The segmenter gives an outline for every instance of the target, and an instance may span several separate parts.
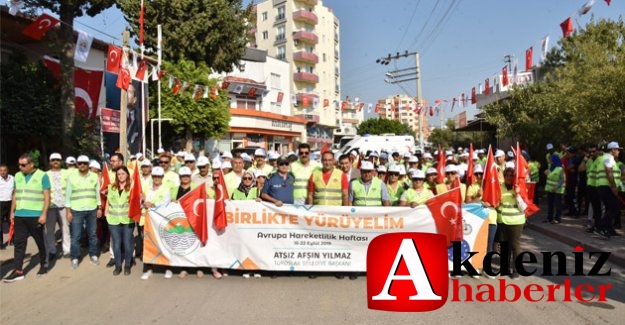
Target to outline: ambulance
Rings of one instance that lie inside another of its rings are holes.
[[[401,153],[407,153],[405,152],[415,153],[415,140],[413,136],[407,135],[384,134],[380,135],[370,135],[366,134],[361,136],[356,136],[339,149],[339,154],[346,154],[355,149],[357,149],[359,153],[365,153],[369,151],[376,151],[378,152],[385,151],[390,154],[394,151]]]

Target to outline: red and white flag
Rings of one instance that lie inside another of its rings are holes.
[[[532,69],[533,63],[533,47],[531,47],[527,49],[525,53],[525,70],[528,71]]]
[[[59,23],[59,20],[49,15],[44,13],[22,31],[23,34],[28,36],[34,39],[39,40],[45,35],[45,33],[51,29]]]
[[[184,212],[191,227],[203,246],[205,246],[208,239],[207,215],[206,192],[206,186],[198,186],[178,200]]]
[[[141,216],[141,200],[142,186],[139,173],[136,169],[133,175],[131,190],[129,196],[129,206],[128,217],[132,219],[136,222],[140,222]]]
[[[102,177],[100,189],[100,205],[101,207],[105,207],[107,202],[107,196],[104,194],[106,193],[111,182],[109,175],[108,163],[104,162],[103,165],[102,173]]]
[[[519,185],[519,195],[524,204],[520,204],[519,206],[527,206],[524,210],[525,215],[528,217],[540,211],[539,207],[535,204],[529,195],[528,187],[526,181],[526,179],[530,171],[529,166],[527,162],[523,156],[518,141],[517,143],[516,149],[512,148],[515,153],[516,159],[516,170],[515,185]]]
[[[502,84],[504,87],[508,85],[509,82],[508,77],[508,69],[507,65],[502,68]]]
[[[484,94],[485,96],[489,96],[490,92],[490,81],[488,77],[486,80],[485,78],[485,89]]]
[[[145,60],[141,60],[138,66],[137,72],[136,73],[135,78],[143,82],[145,78],[145,73],[147,69],[147,61]]]
[[[377,114],[379,113],[381,104],[379,103],[377,103],[375,107],[374,113],[375,112]]]
[[[120,65],[121,65],[122,53],[122,49],[113,45],[109,44],[108,48],[106,70],[109,72],[116,74],[118,73]]]
[[[548,51],[549,39],[550,35],[548,33],[541,41],[541,61],[543,61],[546,59],[547,51]]]
[[[578,11],[579,16],[585,15],[585,14],[589,12],[592,6],[594,5],[595,1],[596,0],[588,0]]]
[[[482,182],[483,196],[483,202],[488,202],[492,207],[496,207],[500,204],[502,194],[497,171],[497,167],[494,162],[494,158],[493,156],[492,149],[489,145],[489,149],[487,157],[487,161],[484,170],[484,174]]]
[[[128,90],[130,83],[130,72],[128,68],[121,68],[119,71],[118,77],[116,83],[116,87],[117,87],[124,90]]]
[[[215,200],[213,214],[214,212],[213,221],[213,225],[217,231],[223,231],[227,226],[227,222],[225,204],[225,199],[229,197],[229,193],[228,193],[224,178],[224,173],[220,170],[218,183],[215,188],[216,198]]]
[[[443,184],[445,180],[445,174],[446,160],[445,153],[439,143],[437,153],[438,151],[437,160],[438,163],[436,168],[437,172],[437,183],[439,184]],[[432,109],[430,106],[430,113]]]
[[[477,100],[476,93],[476,89],[474,86],[471,91],[471,104],[476,104]],[[485,88],[488,89],[488,87]]]
[[[560,24],[561,30],[562,28],[563,38],[566,38],[570,36],[570,35],[573,31],[573,25],[572,20],[570,17],[568,18]]]
[[[453,189],[429,199],[426,203],[433,217],[439,234],[445,235],[447,240],[447,247],[451,246],[451,241],[463,241],[462,204],[462,196],[460,187],[455,187]]]

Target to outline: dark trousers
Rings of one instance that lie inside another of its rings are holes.
[[[575,179],[569,179],[566,184],[565,191],[564,202],[565,200],[565,207],[568,213],[567,215],[573,215],[577,214],[575,202],[575,190],[577,186],[577,180]],[[570,178],[576,177],[576,175],[574,176],[570,176]]]
[[[558,220],[556,221],[561,221],[562,209],[562,194],[558,193],[549,192],[547,193],[548,203],[548,212],[547,216],[549,221]],[[555,217],[554,214],[554,209],[555,211]]]
[[[620,218],[620,203],[617,196],[613,193],[609,186],[598,186],[598,193],[600,197],[602,202],[605,206],[606,209],[597,229],[610,232],[614,231],[614,222],[618,216]]]
[[[510,266],[515,270],[514,262],[519,254],[521,253],[521,248],[520,241],[523,230],[524,225],[516,225],[498,224],[497,230],[501,229],[502,241],[508,242],[509,256],[512,258]]]
[[[578,214],[580,214],[588,211],[588,209],[589,201],[585,198],[587,198],[587,186],[585,181],[580,181],[577,190],[577,202]]]
[[[588,186],[587,189],[589,201],[592,208],[594,225],[596,227],[598,226],[601,219],[602,213],[602,209],[601,200],[600,196],[598,192],[598,187],[594,186]]]
[[[23,271],[23,261],[25,256],[27,245],[28,237],[32,235],[38,248],[41,266],[44,266],[46,262],[46,253],[44,241],[44,226],[38,223],[38,217],[14,217],[14,256],[15,270]]]
[[[11,201],[4,201],[0,202],[0,245],[4,245],[4,228],[5,228],[4,224],[7,223],[7,228],[10,223],[10,215]]]

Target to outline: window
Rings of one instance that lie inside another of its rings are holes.
[[[273,89],[281,89],[281,84],[280,75],[275,73],[271,73],[270,78],[270,87]]]
[[[279,26],[276,31],[276,41],[285,40],[285,27],[283,26]]]
[[[268,12],[264,11],[266,12],[262,12],[261,17],[262,21],[267,21],[268,17]]]
[[[285,6],[279,6],[277,9],[278,15],[277,13],[276,20],[284,20],[286,16],[285,13]]]
[[[286,54],[285,47],[283,46],[279,46],[277,49],[277,59],[282,60],[284,60],[286,58]]]
[[[268,31],[263,31],[262,34],[262,39],[265,40],[269,38],[269,36]]]
[[[326,53],[324,53],[322,54],[323,62],[326,62]]]

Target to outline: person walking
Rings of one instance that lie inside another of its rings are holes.
[[[599,163],[596,167],[596,183],[598,192],[602,202],[605,207],[605,212],[595,231],[601,238],[608,239],[615,234],[614,224],[616,219],[620,217],[620,204],[618,196],[618,184],[620,183],[621,173],[620,169],[616,161],[622,149],[617,142],[611,142],[607,144],[604,155],[599,159]]]
[[[10,215],[12,198],[15,184],[13,176],[9,174],[8,166],[5,164],[0,164],[0,249],[6,249],[8,243],[5,244],[4,239],[4,234],[5,224],[8,228],[11,222]]]
[[[546,221],[552,224],[558,224],[561,222],[562,208],[562,198],[565,191],[565,176],[560,157],[556,154],[551,154],[550,169],[545,171],[547,178],[545,187],[548,197],[548,208],[547,219]]]
[[[322,169],[313,171],[308,182],[308,197],[306,203],[318,205],[343,206],[348,206],[348,191],[349,183],[346,174],[341,170],[335,167],[335,162],[334,155],[331,151],[327,151],[322,154]]]
[[[304,204],[308,196],[308,189],[307,184],[313,171],[319,167],[318,163],[310,159],[311,153],[310,146],[306,143],[301,143],[298,147],[299,160],[295,161],[291,166],[291,172],[295,179],[294,190],[293,196],[294,196],[294,204]]]
[[[61,169],[62,157],[59,153],[52,153],[49,158],[50,169],[46,173],[50,181],[51,185],[50,195],[51,199],[50,206],[47,212],[45,238],[45,243],[48,256],[48,265],[61,256],[69,257],[71,244],[69,225],[67,218],[65,204],[65,194],[67,182],[69,175],[66,169]],[[61,227],[62,249],[62,254],[57,254],[56,239],[56,226],[58,223]]]
[[[379,179],[373,177],[374,166],[371,162],[363,161],[360,168],[361,178],[352,180],[350,183],[349,194],[349,201],[351,206],[390,206],[390,197],[386,185]]]
[[[11,274],[3,279],[3,281],[9,283],[25,279],[23,267],[23,263],[26,253],[27,243],[29,235],[33,237],[37,246],[40,260],[40,268],[37,274],[39,276],[47,275],[46,254],[43,231],[50,202],[50,184],[49,177],[42,171],[35,167],[32,156],[28,154],[23,154],[18,160],[20,171],[16,174],[14,179],[15,187],[12,196],[12,201],[10,211],[10,217],[14,225],[14,269]]]
[[[523,230],[526,220],[524,212],[519,208],[517,198],[519,191],[518,185],[514,186],[515,172],[514,168],[506,168],[504,171],[504,183],[501,189],[502,193],[500,204],[498,208],[499,218],[501,222],[497,227],[501,227],[499,242],[502,243],[506,242],[508,246],[508,251],[512,261],[516,261],[521,252],[521,247],[520,243]],[[506,263],[502,261],[504,265],[508,264],[512,269],[511,279],[516,279],[520,276],[516,270],[515,263]],[[501,270],[502,274],[506,273],[510,270]]]
[[[161,166],[152,168],[152,187],[145,193],[143,205],[145,209],[155,209],[161,206],[166,205],[171,201],[171,188],[164,184],[165,171]],[[144,272],[141,277],[142,280],[147,280],[153,275],[152,265],[144,262]],[[166,269],[164,277],[169,280],[173,276],[173,272],[169,269]],[[143,222],[141,222],[139,226],[143,227]]]
[[[289,171],[290,163],[286,158],[282,157],[278,159],[278,172],[274,173],[266,182],[262,190],[261,198],[266,201],[273,203],[278,207],[280,207],[284,204],[294,204],[294,188],[295,178]]]
[[[388,177],[386,185],[389,195],[390,202],[392,206],[398,206],[400,202],[400,198],[401,198],[404,192],[404,185],[402,181],[400,181],[400,174],[401,170],[400,165],[396,164],[390,166],[388,170]]]
[[[256,200],[258,193],[257,189],[254,185],[255,181],[254,173],[248,170],[249,171],[244,171],[242,179],[239,185],[234,191],[231,196],[231,200]],[[262,172],[262,169],[257,171]]]
[[[135,226],[134,220],[129,217],[129,199],[130,191],[132,186],[141,186],[141,184],[131,184],[130,173],[126,166],[121,166],[116,169],[115,173],[116,177],[114,182],[108,186],[107,197],[107,204],[105,209],[105,213],[111,237],[111,245],[113,249],[115,266],[113,273],[116,276],[120,274],[122,270],[122,261],[124,264],[124,275],[130,275],[131,271],[133,256],[133,234]]]
[[[435,196],[429,189],[424,187],[425,181],[425,173],[421,170],[416,169],[411,174],[412,186],[405,191],[402,195],[399,201],[399,206],[409,206],[412,208],[414,208],[421,205],[425,205],[427,200]]]

